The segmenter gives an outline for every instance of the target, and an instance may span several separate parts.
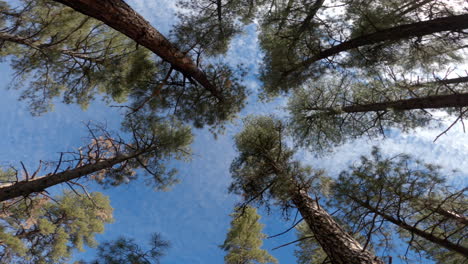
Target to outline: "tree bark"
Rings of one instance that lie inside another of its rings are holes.
[[[122,154],[115,157],[104,160],[94,163],[81,166],[73,169],[69,169],[59,173],[49,174],[37,178],[0,186],[0,202],[2,202],[16,197],[27,196],[33,193],[44,191],[46,188],[72,180],[106,169],[110,168],[120,163],[137,157],[142,154],[157,149],[154,147],[127,154]]]
[[[407,24],[385,29],[369,34],[354,38],[332,47],[319,52],[318,54],[298,64],[292,66],[291,69],[283,73],[285,76],[303,67],[307,67],[315,62],[340,53],[341,52],[346,51],[366,45],[370,45],[385,41],[396,41],[407,38],[419,37],[439,32],[448,31],[458,31],[468,28],[468,14],[461,15],[439,18],[432,20],[423,21],[411,24]]]
[[[384,262],[362,247],[359,242],[346,232],[341,227],[319,204],[310,197],[305,190],[301,190],[297,191],[292,191],[292,201],[298,209],[307,224],[313,233],[315,238],[331,260],[333,264],[384,264]]]
[[[216,86],[211,83],[204,72],[198,68],[191,58],[179,50],[146,20],[122,0],[53,0],[71,7],[77,11],[101,21],[132,39],[137,43],[147,48],[163,59],[171,64],[174,69],[180,72],[185,76],[194,79],[221,102],[223,99]]]
[[[406,99],[394,101],[377,103],[365,104],[361,105],[357,104],[343,107],[338,110],[331,108],[310,108],[307,110],[318,111],[324,111],[328,112],[332,115],[343,113],[348,113],[371,112],[384,111],[390,109],[397,111],[401,111],[421,109],[436,109],[454,107],[468,107],[468,93],[463,94],[457,94],[443,95],[429,96],[417,98]]]
[[[364,202],[351,195],[347,196],[361,206],[367,209],[371,212],[380,216],[386,220],[398,226],[403,229],[408,231],[432,242],[451,251],[454,251],[461,254],[466,257],[468,257],[468,248],[452,242],[446,239],[435,236],[431,233],[427,232],[398,219],[379,210],[367,202]]]

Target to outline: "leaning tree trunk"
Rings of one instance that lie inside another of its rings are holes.
[[[445,31],[459,31],[468,28],[468,14],[439,18],[433,20],[423,21],[415,23],[402,25],[382,30],[376,32],[351,39],[340,44],[324,50],[312,57],[298,64],[292,66],[291,69],[282,74],[285,76],[301,68],[310,66],[313,63],[331,56],[333,56],[341,52],[346,51],[367,45],[370,45],[385,41],[396,41],[407,38],[419,37]]]
[[[166,38],[138,13],[122,0],[54,0],[70,7],[77,11],[101,21],[132,39],[137,43],[147,48],[163,59],[171,64],[173,68],[186,76],[195,80],[219,100],[223,102],[223,98],[216,87],[209,81],[205,73],[199,69],[192,59],[182,52],[170,42]]]
[[[25,197],[33,193],[43,192],[47,188],[79,178],[102,170],[111,168],[115,165],[135,158],[145,153],[155,150],[157,148],[155,147],[127,154],[123,154],[107,159],[99,161],[95,163],[88,164],[72,169],[68,169],[58,173],[52,173],[38,178],[21,181],[14,183],[0,186],[0,202],[2,202],[14,198],[23,196]]]
[[[362,247],[359,242],[345,231],[341,227],[331,216],[326,210],[319,206],[319,204],[310,197],[305,190],[300,190],[298,191],[292,191],[292,201],[298,209],[307,224],[313,233],[315,238],[327,255],[333,264],[383,264],[384,262]]]
[[[455,107],[468,107],[468,93],[460,94],[440,95],[421,97],[394,101],[365,104],[356,104],[339,108],[338,110],[333,108],[308,108],[308,110],[319,111],[325,111],[332,115],[343,113],[373,112],[384,111],[391,109],[395,111],[402,111],[422,109],[435,109]]]
[[[377,208],[373,207],[372,205],[367,202],[364,202],[357,198],[349,194],[348,197],[361,206],[367,209],[371,212],[381,217],[387,221],[392,223],[405,230],[411,233],[419,236],[429,241],[447,249],[461,254],[466,257],[468,257],[468,248],[458,244],[452,242],[447,239],[441,238],[433,234],[433,233],[422,230],[413,225],[411,225],[403,221],[385,213]]]

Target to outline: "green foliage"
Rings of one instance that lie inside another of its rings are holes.
[[[16,81],[12,86],[23,91],[21,99],[29,101],[32,113],[41,114],[52,109],[52,102],[55,97],[62,96],[65,103],[76,103],[86,108],[90,101],[95,98],[97,94],[103,93],[106,98],[118,102],[123,102],[127,99],[129,92],[142,82],[149,81],[157,70],[154,63],[151,59],[151,53],[143,48],[137,48],[132,40],[97,21],[53,1],[45,0],[21,0],[22,6],[18,8],[5,10],[17,15],[9,15],[4,12],[0,13],[0,19],[10,26],[2,32],[15,36],[20,40],[2,42],[2,57],[7,56],[11,59],[11,65],[16,73]]]
[[[456,0],[454,4],[444,1],[419,0],[410,2],[401,0],[381,1],[357,0],[323,1],[318,0],[306,1],[283,0],[273,2],[261,21],[260,44],[265,54],[261,77],[264,84],[265,95],[273,96],[299,88],[307,81],[314,81],[330,74],[357,73],[367,74],[371,80],[375,80],[382,71],[390,68],[396,72],[412,73],[414,78],[422,74],[432,74],[443,75],[452,69],[454,63],[462,63],[464,56],[464,36],[457,31],[441,32],[425,36],[394,40],[389,35],[387,40],[376,43],[363,43],[360,47],[335,53],[325,58],[316,57],[322,52],[350,40],[396,26],[461,14],[463,9],[456,6],[467,6],[461,1]]]
[[[298,239],[302,239],[296,244],[297,248],[294,252],[297,259],[298,264],[322,264],[329,263],[329,261],[326,254],[315,239],[312,232],[308,226],[305,222],[301,222],[296,228],[297,232],[296,233]]]
[[[248,206],[246,207],[240,207],[236,208],[234,213],[230,215],[233,219],[231,222],[231,228],[230,228],[225,241],[221,248],[228,252],[225,258],[225,264],[232,264],[242,263],[247,264],[253,264],[257,263],[261,264],[272,263],[277,263],[279,262],[265,250],[260,249],[263,243],[262,239],[263,239],[267,236],[262,233],[263,225],[258,222],[261,218],[257,213],[255,208]]]
[[[439,121],[424,109],[418,109],[403,111],[395,111],[389,107],[385,110],[377,111],[347,112],[343,110],[347,107],[366,105],[371,105],[375,103],[389,103],[404,99],[423,97],[429,95],[450,93],[443,86],[429,83],[421,89],[414,89],[410,84],[390,82],[362,80],[355,76],[338,76],[332,75],[318,81],[306,83],[308,85],[293,92],[288,104],[288,109],[291,115],[290,120],[290,128],[298,144],[312,148],[317,153],[328,150],[335,146],[340,145],[350,140],[365,136],[372,138],[385,135],[390,129],[395,128],[405,132],[418,127],[427,126],[431,120],[435,124]]]
[[[122,130],[130,135],[130,140],[124,140],[115,135],[112,135],[101,126],[97,126],[89,127],[92,136],[90,144],[79,149],[79,153],[73,153],[73,156],[78,156],[82,163],[92,163],[106,159],[108,160],[125,155],[132,156],[115,166],[110,166],[92,175],[91,178],[102,184],[106,187],[128,183],[138,178],[138,176],[146,176],[146,183],[153,186],[155,190],[166,190],[173,185],[179,182],[176,176],[177,170],[168,166],[169,162],[175,160],[188,160],[191,156],[190,144],[192,143],[193,138],[190,127],[183,124],[176,120],[169,120],[153,115],[145,115],[138,113],[128,117],[123,121]]]
[[[129,38],[98,21],[50,0],[23,0],[21,7],[16,9],[10,8],[0,14],[0,20],[11,26],[0,30],[1,57],[9,59],[11,66],[15,72],[15,81],[11,86],[24,91],[20,99],[29,101],[31,113],[39,115],[52,109],[54,98],[62,96],[65,103],[77,103],[85,109],[94,98],[102,98],[108,103],[115,102],[121,104],[131,100],[128,104],[130,108],[129,114],[139,111],[155,111],[171,114],[185,122],[192,122],[197,127],[210,126],[214,128],[222,128],[224,122],[233,119],[243,107],[246,96],[246,88],[241,83],[245,73],[241,68],[235,69],[221,63],[202,63],[198,66],[203,69],[211,83],[216,87],[217,92],[224,100],[220,100],[212,93],[197,83],[189,76],[185,76],[156,59],[150,51],[137,45]],[[196,56],[200,58],[200,52]]]
[[[177,73],[171,80],[172,85],[165,86],[160,92],[159,96],[148,95],[148,91],[152,91],[154,87],[162,83],[153,83],[140,86],[132,91],[131,98],[133,99],[132,108],[136,109],[143,106],[140,111],[148,113],[158,114],[170,111],[171,115],[185,122],[191,122],[195,127],[200,128],[207,126],[214,128],[223,128],[223,123],[234,119],[239,111],[244,107],[246,96],[246,87],[241,83],[246,74],[240,66],[236,71],[223,63],[209,65],[205,67],[206,74],[212,83],[217,87],[219,92],[223,95],[225,101],[221,102],[208,91],[202,87],[188,82],[185,83],[185,77],[178,76]],[[184,78],[183,80],[178,80],[178,78]]]
[[[230,169],[233,181],[230,187],[230,191],[243,196],[246,201],[254,200],[268,207],[274,201],[284,209],[286,209],[292,206],[290,201],[291,191],[298,187],[308,189],[313,185],[319,189],[320,182],[316,181],[322,177],[322,171],[313,171],[309,166],[304,166],[293,158],[295,153],[286,143],[288,139],[287,131],[283,123],[279,120],[266,116],[251,117],[245,118],[244,125],[244,129],[235,136],[235,144],[239,154],[232,163]]]
[[[85,195],[67,192],[53,200],[46,198],[38,197],[5,202],[4,206],[5,210],[0,219],[0,234],[1,240],[0,259],[2,263],[22,264],[31,263],[43,264],[50,263],[66,263],[70,258],[72,253],[75,249],[82,251],[84,246],[94,247],[98,244],[94,239],[95,234],[104,232],[104,224],[112,221],[112,209],[108,198],[100,193],[91,193],[89,197]]]
[[[264,61],[260,78],[264,84],[264,88],[265,96],[275,96],[282,92],[286,92],[291,88],[299,85],[308,78],[318,75],[322,70],[320,65],[310,69],[302,68],[301,71],[291,72],[287,75],[284,73],[289,71],[291,65],[296,65],[301,63],[304,58],[313,56],[314,51],[310,48],[320,47],[320,39],[327,37],[319,28],[316,19],[317,13],[320,13],[323,8],[323,1],[319,0],[307,0],[303,1],[285,0],[272,2],[268,13],[265,14],[261,21],[260,45],[265,54]],[[331,21],[330,26],[335,21]]]
[[[333,188],[334,198],[332,205],[342,210],[343,221],[355,224],[357,229],[362,228],[365,232],[378,236],[386,237],[394,231],[388,226],[392,224],[411,249],[428,257],[439,263],[460,263],[465,257],[445,247],[449,243],[467,248],[468,244],[462,239],[467,236],[468,230],[466,224],[466,189],[456,190],[445,183],[445,178],[441,176],[440,167],[418,161],[407,155],[401,155],[389,158],[383,156],[378,149],[374,148],[371,158],[362,157],[359,165],[352,166],[349,171],[343,171],[340,175]],[[407,227],[416,228],[444,241],[439,244],[430,241],[411,230]],[[390,218],[396,219],[391,223]],[[371,226],[371,231],[367,228]]]
[[[257,12],[257,8],[263,4],[264,0],[220,0],[216,1],[200,0],[194,1],[179,1],[178,6],[185,10],[177,15],[180,21],[175,27],[172,33],[174,37],[181,46],[183,50],[190,50],[197,47],[198,52],[213,55],[223,54],[227,52],[229,44],[233,37],[242,32],[242,24],[246,24],[252,22]]]
[[[170,247],[169,242],[163,240],[158,233],[153,233],[149,243],[149,249],[146,251],[141,247],[132,239],[124,237],[121,237],[113,241],[102,243],[98,248],[98,258],[89,264],[121,264],[125,263],[138,264],[159,264],[161,257],[165,256],[165,251]],[[79,262],[84,264],[86,262]]]

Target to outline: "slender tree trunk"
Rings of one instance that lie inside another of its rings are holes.
[[[182,52],[170,42],[166,38],[138,13],[122,0],[54,0],[70,7],[77,11],[101,21],[132,39],[137,43],[147,48],[163,59],[171,64],[173,68],[186,76],[195,80],[220,101],[224,100],[216,87],[209,81],[205,73],[199,69],[192,59]]]
[[[421,109],[436,109],[454,107],[468,107],[468,93],[462,94],[440,95],[415,98],[386,102],[366,104],[361,105],[357,104],[343,107],[338,110],[331,108],[310,108],[307,110],[318,111],[324,111],[328,112],[332,115],[338,114],[343,112],[347,113],[370,112],[384,111],[390,109],[397,111],[401,111]]]
[[[44,191],[46,188],[72,180],[100,171],[104,169],[108,169],[120,163],[137,157],[142,154],[155,150],[156,147],[138,151],[128,154],[122,154],[115,157],[104,160],[94,163],[81,166],[73,169],[69,169],[59,173],[52,174],[48,174],[44,176],[33,179],[22,181],[15,183],[0,186],[0,202],[10,199],[23,196],[27,196],[33,193]]]
[[[444,208],[428,206],[428,209],[441,215],[454,220],[455,221],[461,224],[468,226],[468,217],[465,216],[452,211],[443,209]]]
[[[454,84],[464,83],[468,82],[468,76],[464,76],[466,77],[461,77],[448,79],[444,79],[436,81],[419,84],[414,85],[416,86],[425,86],[433,84],[439,85],[443,85]]]
[[[292,191],[292,201],[296,206],[304,219],[313,233],[315,238],[331,260],[333,264],[384,264],[384,262],[376,257],[371,253],[363,248],[358,241],[341,228],[339,224],[322,208],[309,196],[305,190],[301,190],[297,191]]]
[[[303,22],[302,21],[301,25],[298,30],[297,33],[298,34],[295,39],[297,42],[297,40],[305,31],[310,25],[311,22],[316,15],[317,13],[323,5],[325,0],[316,0],[316,1],[312,6]]]
[[[400,227],[401,228],[430,241],[434,243],[451,251],[454,251],[461,254],[466,257],[468,257],[468,248],[458,244],[456,244],[446,239],[435,236],[431,233],[420,229],[412,225],[410,225],[394,217],[383,212],[366,202],[364,202],[351,195],[347,196],[361,206],[367,209],[371,212],[380,216],[386,220]]]
[[[341,52],[346,51],[367,45],[370,45],[385,41],[396,41],[409,38],[418,37],[444,31],[458,31],[468,28],[468,14],[461,15],[439,18],[437,19],[402,25],[391,28],[385,29],[369,34],[354,38],[332,47],[319,52],[318,54],[298,64],[292,66],[291,69],[283,73],[285,76],[303,67],[307,67],[315,62],[340,53]]]

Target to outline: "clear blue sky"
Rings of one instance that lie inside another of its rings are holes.
[[[105,234],[97,236],[100,241],[113,239],[121,235],[132,237],[143,243],[151,232],[160,232],[164,238],[171,241],[172,246],[163,264],[198,263],[208,264],[223,263],[224,253],[218,247],[223,241],[230,222],[229,215],[238,198],[227,193],[227,187],[230,183],[229,166],[232,159],[236,154],[233,148],[232,136],[240,129],[240,123],[228,126],[226,134],[215,140],[207,130],[195,130],[194,155],[192,162],[174,164],[179,168],[181,183],[175,186],[169,192],[154,192],[141,181],[106,190],[91,184],[90,189],[102,191],[111,197],[112,205],[115,209],[115,222],[106,226]],[[53,160],[58,158],[58,152],[80,146],[86,133],[83,123],[92,120],[107,123],[109,127],[118,129],[121,118],[117,110],[109,107],[99,101],[93,102],[87,111],[83,111],[77,106],[57,103],[55,110],[40,117],[31,117],[25,103],[17,101],[19,91],[6,89],[12,72],[4,62],[0,67],[0,150],[0,163],[18,166],[21,160],[30,168],[37,166],[39,160]],[[431,142],[441,129],[419,129],[409,134],[394,133],[386,141],[376,142],[362,140],[342,146],[329,156],[317,160],[309,153],[304,153],[304,160],[334,175],[363,154],[368,153],[372,145],[378,143],[387,153],[407,152],[429,162],[437,162],[445,166],[447,170],[456,169],[466,171],[467,167],[468,141],[458,125],[435,144]],[[255,76],[257,63],[262,59],[256,43],[255,25],[248,26],[247,34],[236,39],[227,57],[234,63],[243,62],[251,67],[251,74],[247,80],[248,87],[255,91],[260,86]],[[172,14],[175,1],[169,0],[155,1],[134,0],[128,2],[146,17],[152,24],[166,34],[175,20]],[[270,235],[281,232],[289,227],[292,221],[286,222],[275,210],[271,216],[260,211],[263,216],[261,222],[266,225],[264,232]],[[281,98],[269,104],[262,104],[252,97],[242,115],[268,113],[276,111],[285,101]],[[296,263],[293,253],[294,247],[290,246],[271,252],[283,264]],[[264,248],[269,249],[295,239],[294,231],[282,237],[265,241]],[[86,253],[77,255],[77,258],[91,258],[95,252],[90,248]],[[462,174],[450,180],[458,183],[467,184]]]

